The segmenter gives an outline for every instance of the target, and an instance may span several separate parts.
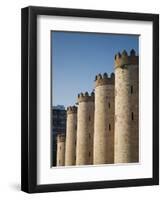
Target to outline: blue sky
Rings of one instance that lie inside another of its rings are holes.
[[[94,88],[94,83],[95,75],[106,72],[110,74],[110,73],[114,72],[114,57],[117,52],[121,52],[125,49],[129,53],[133,47],[138,55],[138,49],[139,37],[135,35],[126,35],[108,34],[90,33],[68,32],[57,32],[53,31],[52,34],[52,105],[64,105],[65,107],[70,106],[75,104],[77,100],[77,94],[81,92],[91,92]]]

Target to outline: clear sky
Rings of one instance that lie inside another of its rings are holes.
[[[91,92],[94,88],[94,83],[95,75],[106,72],[110,74],[110,73],[114,72],[114,57],[117,52],[121,52],[125,49],[129,53],[132,48],[135,49],[137,54],[138,54],[139,37],[135,35],[125,35],[93,33],[67,32],[57,32],[53,31],[52,34],[52,105],[64,105],[65,107],[70,106],[75,104],[77,100],[77,94],[81,92]]]

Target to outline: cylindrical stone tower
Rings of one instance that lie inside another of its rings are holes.
[[[132,133],[131,124],[133,117],[132,105],[131,100],[131,66],[134,59],[131,59],[131,56],[128,56],[126,51],[124,50],[121,55],[119,52],[115,57],[115,163],[128,163],[132,162],[132,154],[135,150],[134,148],[133,150],[132,140],[133,138]],[[134,102],[137,103],[138,106],[138,102]]]
[[[68,107],[67,110],[67,125],[66,132],[67,130],[66,135],[66,142],[65,159],[65,165],[68,166],[75,165],[76,163],[76,140],[77,124],[77,107],[75,106],[71,106],[73,107]]]
[[[77,141],[76,146],[77,144],[76,151],[76,165],[85,165],[92,164],[93,162],[93,143],[94,123],[94,95],[93,91],[89,97],[89,95],[87,91],[85,94],[82,93],[78,95],[78,103],[77,122]]]
[[[95,79],[95,113],[94,134],[94,152],[93,163],[96,164],[103,164],[114,163],[114,74],[111,74],[111,77],[108,77],[107,73],[104,73],[104,75],[99,74]]]
[[[65,164],[65,134],[58,134],[57,137],[57,166],[64,166]]]

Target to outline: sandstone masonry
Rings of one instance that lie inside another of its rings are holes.
[[[107,73],[102,74],[104,75],[98,74],[95,78],[95,90],[89,96],[88,92],[82,93],[79,94],[77,100],[77,106],[67,107],[67,123],[66,144],[65,141],[65,135],[61,134],[57,136],[57,166],[61,166],[82,165],[124,163],[139,162],[139,92],[139,64],[138,62],[139,58],[132,49],[129,56],[125,50],[123,52],[115,55],[115,76],[113,72],[109,77]]]
[[[123,163],[138,162],[138,58],[135,54],[134,50],[130,51],[130,56],[128,56],[126,51],[123,51],[122,54],[118,53],[115,57],[115,120],[115,145],[114,143],[115,151],[115,163]]]
[[[111,74],[111,77],[108,77],[107,73],[104,73],[103,76],[100,73],[95,79],[95,113],[94,134],[94,156],[93,163],[95,164],[99,164],[114,163],[114,74]]]
[[[84,94],[82,93],[78,95],[78,106],[77,125],[77,137],[76,156],[76,165],[85,165],[92,164],[93,162],[93,143],[94,123],[94,93],[91,93],[91,95],[87,94],[89,93],[87,92]]]
[[[67,126],[66,130],[67,130],[66,138],[66,142],[65,157],[65,164],[66,166],[75,165],[76,163],[76,141],[77,125],[77,107],[75,106],[71,106],[73,107],[68,107],[67,110]]]
[[[57,166],[64,166],[65,164],[65,134],[58,134],[57,139]]]

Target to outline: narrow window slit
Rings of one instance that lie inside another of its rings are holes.
[[[131,117],[133,121],[134,119],[134,113],[132,111]]]
[[[133,86],[131,86],[131,94],[133,94]]]
[[[109,124],[109,132],[111,129],[111,124]]]

